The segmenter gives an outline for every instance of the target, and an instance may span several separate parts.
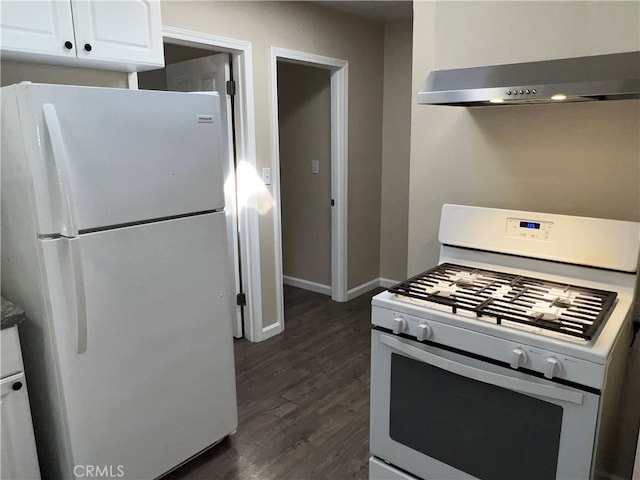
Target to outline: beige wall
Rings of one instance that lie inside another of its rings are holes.
[[[278,62],[278,98],[280,174],[283,256],[283,275],[327,286],[331,286],[331,109],[330,70]],[[313,159],[319,162],[318,174],[312,174],[311,163]]]
[[[378,277],[379,267],[381,129],[382,121],[382,82],[384,29],[381,25],[305,2],[207,2],[162,1],[162,17],[165,25],[252,42],[256,123],[257,168],[273,167],[272,150],[270,53],[272,46],[343,59],[349,61],[349,148],[348,187],[349,191],[348,228],[348,287],[352,288]],[[264,325],[273,323],[276,317],[275,250],[271,191],[269,186],[259,199],[261,214],[260,221],[261,265]]]
[[[635,1],[560,1],[556,2],[526,1],[463,1],[459,2],[435,1],[435,33],[429,40],[435,39],[434,66],[441,69],[591,55],[636,50],[640,41],[638,27],[640,20],[639,3]],[[421,24],[426,19],[422,16]]]
[[[111,71],[37,64],[4,61],[0,63],[0,84],[3,86],[10,85],[24,81],[30,81],[36,83],[46,83],[76,85],[84,85],[105,87],[124,88],[128,88],[128,77],[126,73]]]
[[[411,80],[412,22],[399,22],[385,25],[384,63],[383,119],[381,215],[380,258],[380,277],[387,280],[401,281],[407,278],[408,201],[412,94]]]
[[[442,203],[455,203],[640,221],[640,100],[570,104],[474,108],[416,105],[416,93],[432,68],[460,67],[494,63],[507,63],[634,50],[640,50],[640,2],[428,2],[418,1],[414,4],[413,85],[409,210],[408,270],[412,275],[437,263],[438,254],[437,232]]]

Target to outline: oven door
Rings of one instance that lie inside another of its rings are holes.
[[[423,479],[515,479],[523,480],[568,479],[586,479],[590,477],[600,395],[565,386],[511,369],[373,329],[372,336],[371,393],[371,451],[373,455]]]

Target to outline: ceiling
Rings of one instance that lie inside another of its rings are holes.
[[[328,1],[312,1],[314,3],[330,8],[348,13],[381,23],[388,23],[412,20],[413,14],[413,0],[390,0],[392,1],[364,0],[347,1],[339,0],[330,0]]]

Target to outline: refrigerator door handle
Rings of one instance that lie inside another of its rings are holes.
[[[43,107],[44,120],[48,131],[53,153],[54,161],[57,173],[59,194],[62,207],[62,224],[60,228],[61,235],[67,237],[73,237],[77,236],[78,232],[75,220],[74,206],[71,192],[69,176],[69,159],[64,142],[62,132],[56,110],[54,105],[50,103],[45,103]]]
[[[68,242],[69,246],[71,265],[72,284],[74,289],[75,298],[76,328],[76,352],[79,354],[85,353],[87,349],[87,319],[86,292],[82,262],[82,258],[78,239],[70,239]]]

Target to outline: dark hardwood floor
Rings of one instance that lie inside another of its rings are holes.
[[[258,479],[262,480],[347,479],[366,479],[368,474],[369,429],[370,297],[381,290],[373,291],[346,303],[336,303],[326,296],[291,287],[285,286],[285,329],[283,333],[261,343],[250,343],[243,339],[235,341],[235,349],[239,422],[237,433],[167,476],[166,480],[197,479]]]

